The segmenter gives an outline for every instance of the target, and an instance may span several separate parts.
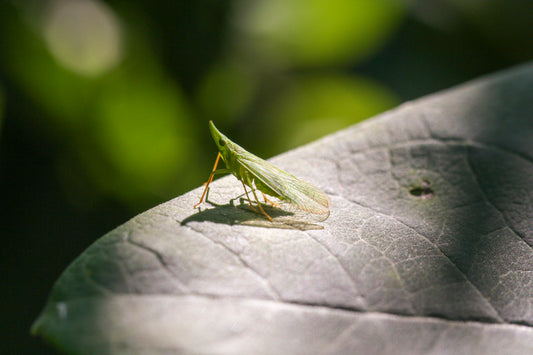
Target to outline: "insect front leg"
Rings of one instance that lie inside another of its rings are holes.
[[[219,160],[221,156],[220,152],[219,152],[216,159],[213,169],[211,173],[208,178],[207,182],[205,184],[205,188],[203,192],[200,200],[197,204],[192,207],[195,208],[196,208],[203,202],[204,198],[206,195],[209,185],[212,181],[214,177],[215,173]]]
[[[197,204],[193,206],[193,208],[197,208],[203,201],[206,196],[209,186],[213,179],[215,174],[218,174],[232,172],[227,169],[221,169],[217,171],[216,171],[219,161],[221,157],[221,153],[219,152],[216,159],[212,172],[210,174],[206,183],[204,183],[205,187],[200,200]]]

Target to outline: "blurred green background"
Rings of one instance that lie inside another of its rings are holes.
[[[2,268],[6,270],[1,294],[3,354],[55,353],[38,339],[29,338],[28,329],[45,303],[47,294],[62,270],[95,239],[135,215],[204,183],[217,154],[206,124],[211,118],[226,135],[264,159],[298,146],[392,108],[402,102],[458,84],[481,75],[533,59],[533,1],[513,0],[439,0],[417,1],[387,0],[208,0],[200,1],[0,0],[0,136]]]

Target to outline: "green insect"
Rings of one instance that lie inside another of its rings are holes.
[[[260,213],[272,222],[273,220],[263,209],[255,191],[260,190],[265,202],[277,207],[281,206],[267,199],[266,194],[288,202],[295,205],[300,209],[315,214],[328,214],[331,200],[325,193],[316,187],[276,167],[264,160],[250,153],[229,139],[216,128],[211,120],[209,125],[212,136],[219,150],[213,169],[207,180],[206,185],[200,200],[194,207],[198,207],[203,201],[209,185],[212,181],[215,174],[224,173],[232,173],[242,184],[250,206],[255,212],[259,213],[253,205],[247,191],[246,186],[250,188]],[[220,157],[226,163],[226,169],[216,170]]]

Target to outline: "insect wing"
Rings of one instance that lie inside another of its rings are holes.
[[[257,179],[262,183],[291,203],[295,204],[300,209],[316,214],[325,214],[329,212],[330,199],[326,194],[316,187],[291,175],[260,158],[248,152],[237,155],[237,161],[242,165]]]

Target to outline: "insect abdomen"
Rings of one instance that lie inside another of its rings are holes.
[[[242,180],[246,185],[252,189],[256,188],[258,190],[266,194],[277,198],[281,200],[284,198],[278,194],[264,184],[259,180],[251,173],[244,167],[240,164],[237,163],[233,170],[233,174],[235,175],[238,180]]]

